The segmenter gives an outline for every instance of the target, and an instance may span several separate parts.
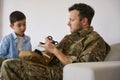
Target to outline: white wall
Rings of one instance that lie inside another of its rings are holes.
[[[2,12],[0,12],[0,41],[2,37]],[[2,11],[2,0],[0,0],[0,11]]]
[[[53,36],[55,40],[60,41],[63,37],[64,35],[69,33],[69,27],[67,26],[68,16],[68,8],[75,3],[82,2],[82,3],[86,3],[90,5],[94,8],[96,12],[93,20],[92,25],[99,34],[110,44],[118,42],[120,42],[120,31],[119,33],[120,27],[120,0],[1,0],[4,1],[0,4],[4,4],[2,6],[2,14],[3,12],[2,19],[2,27],[1,26],[2,30],[2,37],[11,32],[12,32],[11,28],[9,26],[9,15],[12,11],[17,10],[19,10],[23,12],[27,17],[27,29],[26,34],[30,36],[31,36],[31,41],[34,48],[39,42],[39,41],[43,41],[44,43],[44,38],[49,35],[51,35]]]

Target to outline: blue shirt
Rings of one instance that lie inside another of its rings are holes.
[[[3,38],[0,43],[0,57],[13,58],[18,58],[19,52],[19,50],[17,48],[18,37],[17,36],[15,33],[12,33],[8,35]],[[31,45],[30,38],[29,36],[24,35],[22,43],[22,47],[21,45],[22,49],[23,50],[31,50],[32,49]]]

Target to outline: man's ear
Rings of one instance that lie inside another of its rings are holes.
[[[88,17],[87,19],[86,17],[82,19],[82,24],[85,25],[83,26],[88,25]]]

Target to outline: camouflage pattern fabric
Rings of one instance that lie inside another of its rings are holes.
[[[82,30],[74,32],[72,34],[65,36],[59,44],[58,49],[59,49],[66,55],[68,60],[67,61],[68,65],[69,63],[80,62],[91,62],[100,61],[104,61],[105,58],[107,54],[110,50],[110,48],[108,44],[103,40],[97,32],[93,31],[93,30],[92,26],[89,30]],[[55,57],[54,58],[51,62],[50,65],[46,66],[42,64],[36,63],[31,62],[18,59],[9,59],[4,61],[2,65],[1,71],[2,76],[2,80],[62,80],[62,77],[63,67],[59,60]]]
[[[8,58],[0,57],[0,68],[1,66],[3,61],[7,59]]]
[[[60,50],[68,56],[68,60],[71,60],[74,55],[74,59],[75,57],[77,58],[72,60],[74,61],[68,61],[68,63],[75,62],[89,62],[100,61],[104,61],[104,60],[106,56],[110,50],[110,47],[97,32],[93,31],[93,27],[92,26],[89,30],[85,30],[77,31],[73,33],[70,35],[65,36],[65,37],[61,42],[59,48],[63,50]]]
[[[56,66],[58,65],[54,66],[47,66],[40,64],[27,61],[25,61],[18,59],[8,59],[4,61],[3,64],[5,65],[2,65],[1,74],[5,76],[2,77],[2,80],[62,80],[62,73],[61,71],[63,70],[58,69],[60,68]]]

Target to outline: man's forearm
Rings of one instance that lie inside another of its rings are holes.
[[[60,51],[56,48],[54,51],[54,55],[58,58],[63,65],[66,65],[67,64],[66,60],[67,61],[66,55],[65,55]]]

